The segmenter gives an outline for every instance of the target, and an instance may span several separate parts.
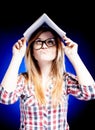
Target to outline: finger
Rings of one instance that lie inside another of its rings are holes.
[[[19,45],[17,41],[14,46],[16,49],[19,49]]]
[[[63,40],[65,40],[69,39],[65,34],[63,37]]]
[[[18,43],[19,47],[23,47],[21,46],[23,45],[21,40],[18,40]]]
[[[25,43],[26,45],[26,39],[24,37],[18,40],[18,42],[19,46],[22,47]]]
[[[63,36],[63,43],[67,46],[71,46],[72,40],[66,36]]]
[[[74,44],[70,41],[67,41],[65,42],[66,46],[70,46]]]
[[[26,43],[26,38],[24,37],[22,37],[21,40],[23,44]]]
[[[23,39],[27,42],[28,41],[27,37],[23,37]]]
[[[22,43],[19,39],[18,42],[17,41],[15,45],[14,45],[16,49],[20,49],[22,47]]]

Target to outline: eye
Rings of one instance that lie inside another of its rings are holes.
[[[48,39],[47,42],[47,44],[51,45],[55,45],[55,39]]]
[[[42,41],[38,40],[36,41],[35,42],[36,45],[41,45],[42,43]]]

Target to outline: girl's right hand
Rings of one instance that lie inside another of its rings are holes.
[[[23,37],[17,41],[13,46],[13,54],[14,56],[18,56],[18,58],[21,57],[23,58],[25,56],[26,48],[26,39],[27,38]]]

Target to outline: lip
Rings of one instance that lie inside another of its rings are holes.
[[[48,50],[46,49],[42,49],[41,51],[40,49],[40,54],[47,54],[48,52]]]
[[[42,53],[47,53],[49,51],[44,50],[39,51]]]

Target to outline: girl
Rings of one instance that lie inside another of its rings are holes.
[[[20,122],[21,122],[20,126],[20,130],[69,130],[69,126],[67,120],[68,98],[70,94],[81,100],[89,100],[95,98],[95,84],[93,79],[89,72],[82,61],[78,53],[78,44],[74,42],[69,38],[67,36],[63,36],[62,40],[57,33],[50,28],[45,26],[42,26],[34,32],[31,36],[28,42],[28,46],[26,48],[26,39],[27,38],[23,37],[16,42],[13,46],[13,56],[7,71],[1,83],[0,90],[0,102],[6,104],[10,104],[15,103],[19,98],[20,102],[20,109],[21,115]],[[66,72],[65,68],[64,55],[66,55],[72,64],[75,70],[76,74],[76,75]],[[18,71],[22,60],[25,55],[26,71],[25,73],[18,74]],[[65,46],[63,42],[63,41],[65,41]]]

